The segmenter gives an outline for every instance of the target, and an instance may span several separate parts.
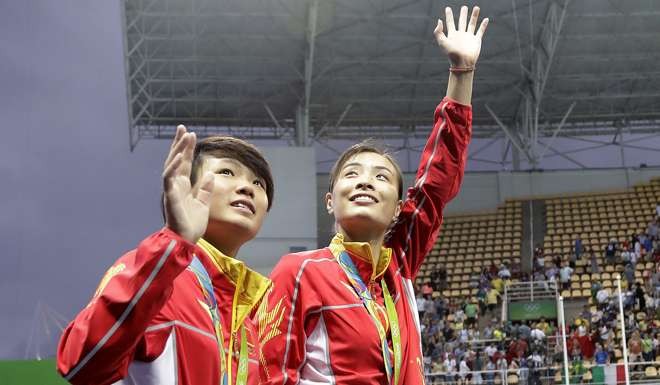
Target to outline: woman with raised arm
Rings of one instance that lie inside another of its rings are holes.
[[[463,6],[456,27],[450,7],[446,9],[446,35],[440,19],[434,32],[437,42],[450,60],[447,95],[436,108],[433,129],[422,154],[416,181],[403,202],[402,176],[399,167],[390,155],[368,142],[355,145],[341,155],[331,172],[330,189],[326,196],[326,209],[335,219],[336,235],[327,248],[283,256],[271,275],[274,285],[257,315],[268,384],[389,384],[412,385],[425,383],[418,318],[413,284],[420,266],[436,241],[445,205],[457,194],[462,180],[471,133],[471,100],[473,76],[488,18],[478,24],[479,8],[475,6],[468,20],[468,8]]]

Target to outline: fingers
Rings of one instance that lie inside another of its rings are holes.
[[[458,27],[458,31],[462,32],[466,31],[467,25],[467,16],[468,10],[467,6],[462,6],[460,9]]]
[[[180,169],[181,174],[186,176],[190,176],[191,171],[192,167],[192,163],[194,155],[194,151],[196,143],[196,134],[193,132],[185,134],[190,137],[189,138],[183,151],[183,157],[182,161],[181,170]]]
[[[177,174],[177,169],[180,167],[182,159],[182,154],[178,152],[164,170],[162,175],[163,181],[164,190],[168,191],[171,186],[173,177]]]
[[[180,139],[187,131],[186,127],[183,125],[178,125],[176,128],[175,136],[173,141],[172,144],[172,148],[176,142],[177,143]]]
[[[479,18],[480,8],[477,6],[475,6],[472,11],[470,21],[468,25],[467,30],[470,34],[474,34],[477,26],[478,16]]]
[[[188,144],[190,140],[191,133],[183,133],[178,141],[170,151],[168,158],[165,163],[164,168],[168,168],[174,157],[178,154],[182,153]]]
[[[485,32],[489,22],[489,20],[490,19],[486,18],[482,20],[482,21],[478,31],[477,32],[476,36],[480,39],[482,38]]]
[[[438,19],[438,22],[436,27],[434,31],[434,34],[438,43],[438,44],[442,45],[446,39],[446,36],[444,35],[443,28],[443,23],[441,19]]]
[[[454,22],[453,13],[450,7],[446,7],[445,12],[445,17],[447,30],[447,34],[449,34],[452,32],[456,31],[455,23]]]
[[[209,207],[212,194],[214,187],[214,181],[213,174],[207,171],[200,182],[200,186],[196,193],[196,198],[202,203]]]
[[[186,127],[183,125],[179,125],[178,127],[177,125],[175,136],[172,142],[170,147],[170,151],[165,161],[165,167],[168,167],[167,166],[172,159],[176,154],[173,150],[177,145],[186,132]]]

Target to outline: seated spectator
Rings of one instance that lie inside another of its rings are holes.
[[[570,356],[572,360],[580,360],[582,359],[582,355],[581,346],[577,337],[574,337],[569,340],[570,342],[567,347],[568,347],[570,353],[569,356]]]
[[[494,278],[493,278],[491,282],[491,286],[500,294],[504,293],[504,281],[498,276]]]
[[[600,273],[600,269],[598,263],[598,259],[596,254],[593,248],[589,248],[589,254],[591,273],[594,274],[598,274]]]
[[[490,358],[488,359],[492,359],[492,358],[497,351],[497,349],[493,343],[490,343],[484,350],[487,355]]]
[[[635,276],[635,268],[633,264],[631,263],[627,263],[624,268],[623,275],[627,282],[628,286],[630,286],[634,284]]]
[[[657,297],[660,293],[660,265],[657,265],[656,268],[655,272],[651,275],[651,285],[654,289],[654,295]]]
[[[609,356],[607,352],[603,350],[602,344],[598,343],[596,345],[595,360],[596,364],[601,365],[609,365],[610,361]]]
[[[465,357],[464,357],[460,360],[459,369],[459,384],[467,384],[468,377],[467,379],[467,377],[470,370],[465,359]]]
[[[605,306],[608,304],[609,300],[609,294],[608,290],[603,287],[601,287],[598,291],[596,295],[596,299],[600,307],[601,306]]]
[[[556,254],[553,259],[553,262],[556,268],[559,269],[561,268],[561,256],[558,254]]]
[[[498,272],[498,277],[505,281],[510,279],[511,277],[511,273],[507,265],[506,264],[502,264]]]
[[[486,365],[486,371],[487,371],[485,375],[486,379],[486,384],[488,385],[492,385],[494,384],[495,374],[497,367],[494,361],[490,360],[489,359]]]
[[[491,325],[488,325],[484,328],[483,333],[483,338],[487,340],[489,340],[493,338],[493,327],[492,329]]]
[[[632,254],[631,250],[627,249],[624,249],[621,253],[620,255],[621,261],[624,265],[629,264],[631,261],[631,254]]]
[[[478,309],[476,305],[471,301],[470,302],[466,302],[464,306],[464,311],[466,318],[466,325],[471,326],[475,325],[477,321],[478,313]]]
[[[457,364],[453,354],[449,353],[443,363],[445,375],[445,382],[454,382],[456,379]]]
[[[624,310],[629,310],[633,308],[635,303],[635,295],[633,290],[632,289],[632,285],[630,285],[626,291],[622,294],[623,300],[623,304]]]
[[[544,340],[546,335],[545,334],[544,330],[540,327],[540,323],[537,323],[532,331],[531,330],[530,336],[532,340],[540,341]]]
[[[590,309],[588,305],[584,305],[583,308],[582,312],[580,314],[580,318],[588,322],[591,320],[592,316]]]
[[[418,292],[416,298],[416,302],[420,321],[424,317],[426,306],[426,300],[421,292]]]
[[[575,238],[573,249],[575,257],[575,259],[580,259],[584,248],[581,238],[578,234]]]
[[[542,254],[537,254],[535,258],[536,264],[536,268],[541,271],[543,271],[545,268],[545,256],[541,253]]]
[[[500,296],[500,292],[493,287],[488,292],[486,298],[486,300],[488,312],[493,313],[498,303],[498,299]]]
[[[647,228],[647,233],[649,237],[649,238],[653,238],[657,239],[659,236],[660,230],[660,226],[658,226],[658,221],[654,220],[649,223],[649,224]]]
[[[646,310],[646,304],[645,293],[642,287],[641,283],[637,282],[636,284],[635,293],[635,297],[640,311],[645,312]]]
[[[650,333],[645,332],[643,337],[641,341],[642,347],[642,354],[644,361],[649,362],[651,362],[655,360],[653,345],[653,341],[649,334]]]
[[[640,335],[638,331],[634,331],[632,334],[628,343],[629,362],[636,362],[641,361],[642,355],[641,357],[642,349],[642,343]]]
[[[616,241],[615,239],[611,239],[605,249],[605,263],[608,264],[614,264],[616,260],[616,254],[617,248]]]
[[[531,335],[531,329],[528,325],[528,321],[522,321],[521,325],[518,328],[518,336],[526,340],[529,340]]]
[[[559,276],[560,276],[560,282],[562,286],[562,289],[565,290],[570,289],[571,279],[572,274],[574,270],[570,267],[570,266],[566,265],[565,266],[561,268]]]

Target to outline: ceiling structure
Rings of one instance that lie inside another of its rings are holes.
[[[205,134],[228,134],[253,140],[268,139],[304,146],[319,143],[330,146],[332,141],[373,137],[394,140],[425,137],[429,132],[433,111],[446,89],[448,63],[431,34],[446,5],[458,12],[460,1],[410,0],[125,0],[123,10],[131,149],[143,138],[171,138],[176,124],[183,122]],[[515,157],[522,157],[532,167],[540,162],[557,136],[564,138],[610,135],[615,142],[618,134],[654,134],[660,132],[660,36],[660,7],[655,0],[491,0],[482,2],[482,15],[491,18],[475,76],[474,105],[474,137],[486,140],[504,139]]]

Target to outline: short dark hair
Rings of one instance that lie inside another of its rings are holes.
[[[266,193],[268,200],[268,211],[271,208],[274,194],[274,183],[269,164],[257,147],[243,140],[227,136],[210,136],[197,142],[194,152],[190,178],[191,184],[194,185],[199,177],[199,170],[203,162],[204,157],[227,158],[233,159],[240,162],[253,172],[258,177],[264,180]]]
[[[349,159],[357,154],[371,152],[382,156],[390,162],[394,167],[398,180],[398,195],[400,199],[403,197],[403,176],[400,167],[395,159],[389,151],[373,139],[367,139],[352,146],[343,152],[334,164],[330,173],[329,186],[329,191],[332,192],[336,180],[343,166]]]
[[[194,151],[190,179],[191,185],[195,184],[201,175],[199,171],[203,163],[204,157],[227,158],[233,159],[243,164],[249,169],[258,177],[264,180],[268,205],[267,210],[269,211],[273,203],[274,191],[274,183],[270,167],[263,155],[254,145],[246,141],[232,137],[226,136],[210,136],[197,141]],[[161,193],[161,213],[165,221],[164,199],[164,195]]]

